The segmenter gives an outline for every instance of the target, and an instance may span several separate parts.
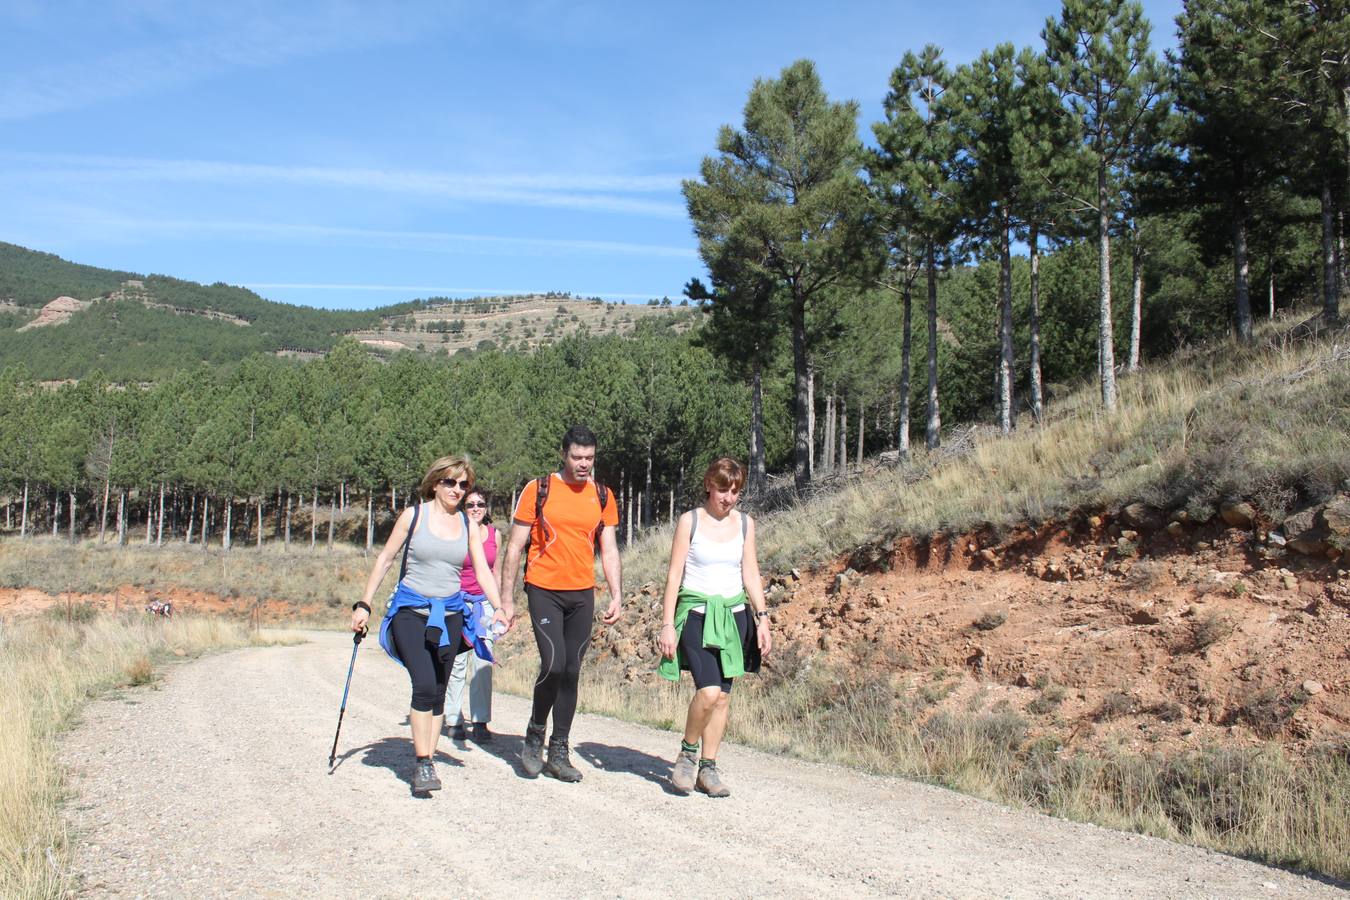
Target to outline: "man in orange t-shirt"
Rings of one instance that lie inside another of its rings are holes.
[[[576,707],[581,660],[589,643],[594,617],[594,563],[597,538],[610,600],[602,621],[608,625],[618,621],[621,610],[621,571],[616,539],[617,502],[610,492],[602,504],[602,488],[592,479],[596,452],[596,436],[585,426],[572,426],[562,438],[562,469],[549,475],[540,522],[536,514],[541,479],[530,480],[518,499],[503,572],[502,597],[512,597],[522,550],[529,541],[525,575],[525,591],[541,663],[521,757],[522,767],[531,778],[543,771],[565,782],[581,781],[582,773],[570,764],[568,741]],[[553,731],[548,743],[548,762],[543,759],[544,736],[550,711],[553,717]]]

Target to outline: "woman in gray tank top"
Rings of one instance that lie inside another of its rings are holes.
[[[448,456],[437,460],[424,475],[419,495],[424,502],[403,511],[375,562],[361,600],[353,605],[352,631],[363,631],[369,622],[372,600],[396,558],[402,556],[405,564],[381,625],[380,642],[388,654],[407,668],[412,688],[409,717],[416,761],[412,777],[413,793],[425,793],[442,788],[432,761],[443,722],[448,671],[463,646],[491,655],[478,635],[478,624],[468,612],[461,586],[461,570],[469,564],[497,611],[492,622],[509,628],[515,618],[512,598],[501,599],[477,527],[471,527],[459,505],[475,479],[472,467],[463,457]]]

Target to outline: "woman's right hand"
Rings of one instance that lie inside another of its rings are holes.
[[[664,624],[661,629],[658,638],[658,645],[663,658],[668,659],[674,659],[676,655],[677,643],[677,637],[675,629],[672,624]]]
[[[357,609],[353,610],[351,622],[351,630],[358,633],[365,630],[371,615],[367,610],[358,607]]]

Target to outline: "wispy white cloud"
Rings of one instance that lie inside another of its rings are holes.
[[[280,184],[357,189],[450,199],[458,201],[588,210],[667,218],[683,218],[687,212],[681,203],[631,195],[676,194],[681,181],[678,175],[623,175],[547,173],[473,174],[395,169],[241,163],[205,160],[163,160],[99,156],[6,154],[19,165],[0,178],[61,182],[130,180],[161,183],[184,182],[223,184]]]
[[[463,233],[416,230],[375,229],[293,223],[137,218],[112,215],[87,214],[62,220],[66,226],[93,226],[125,235],[129,233],[181,235],[187,233],[227,234],[245,239],[273,241],[278,239],[365,244],[456,254],[556,256],[578,253],[666,258],[696,258],[696,251],[691,247],[561,238],[529,238]]]
[[[226,3],[141,4],[129,11],[117,9],[117,4],[97,5],[81,12],[66,10],[66,16],[106,17],[110,32],[133,36],[138,29],[156,34],[153,42],[135,41],[103,55],[6,72],[0,82],[0,122],[78,108],[192,82],[234,69],[267,67],[336,50],[409,40],[422,36],[431,24],[448,18],[450,5],[402,3],[371,4],[340,0],[309,4],[302,13],[259,0]],[[63,21],[59,13],[53,16],[53,29]]]

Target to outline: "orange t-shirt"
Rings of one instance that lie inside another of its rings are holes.
[[[515,522],[531,526],[531,543],[528,551],[526,582],[548,590],[582,590],[595,587],[593,538],[598,524],[618,526],[617,504],[611,492],[602,514],[596,485],[589,481],[579,485],[568,484],[557,473],[553,473],[543,511],[547,539],[541,539],[541,529],[534,527],[538,481],[532,478],[519,496],[514,515]]]

